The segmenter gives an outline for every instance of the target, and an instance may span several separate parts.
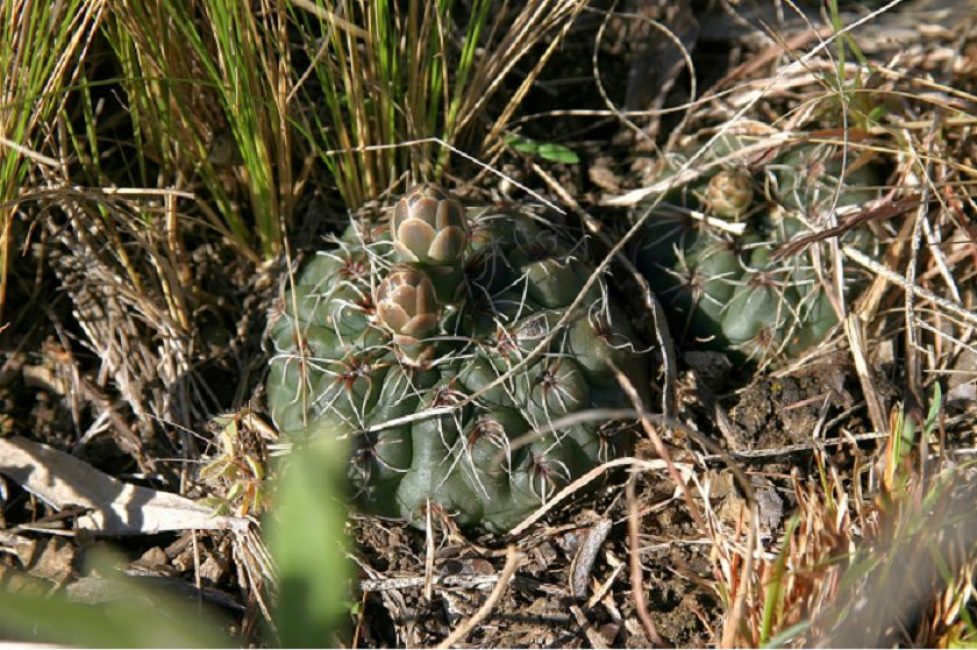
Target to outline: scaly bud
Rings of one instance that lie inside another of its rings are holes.
[[[428,183],[414,186],[398,201],[391,222],[391,233],[397,252],[404,261],[428,265],[453,266],[460,263],[467,243],[468,231],[465,212],[461,204],[442,188],[435,184]]]
[[[435,330],[438,321],[437,306],[434,287],[426,273],[409,266],[398,266],[393,269],[381,283],[377,291],[376,304],[376,311],[379,322],[393,333],[394,342],[400,345],[412,345],[429,335]]]
[[[710,207],[717,216],[730,219],[737,219],[747,212],[753,201],[753,189],[751,176],[742,172],[724,170],[713,176],[708,185],[707,192],[707,200]]]

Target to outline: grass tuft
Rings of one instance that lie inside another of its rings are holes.
[[[54,3],[44,0],[10,0],[0,3],[0,282],[0,318],[4,312],[8,287],[8,273],[14,242],[13,226],[16,209],[15,201],[28,180],[31,167],[38,162],[51,165],[57,162],[38,153],[50,119],[65,100],[66,90],[80,70],[76,59],[88,46],[104,10],[103,2],[78,0]]]
[[[416,180],[437,180],[447,170],[449,147],[455,146],[481,157],[490,147],[501,144],[501,134],[514,110],[585,4],[577,0],[535,0],[515,6],[497,6],[488,0],[420,2],[306,0],[294,3],[293,15],[309,64],[295,83],[307,106],[305,135],[332,175],[346,203],[354,207],[378,197],[407,173]],[[496,118],[486,121],[486,110],[518,62],[547,44],[538,63],[523,77],[518,91],[491,112]],[[445,143],[435,152],[431,141],[404,147],[394,146],[436,137]]]
[[[300,185],[293,169],[292,132],[287,118],[290,61],[285,10],[277,3],[261,2],[258,7],[228,0],[204,3],[155,1],[118,3],[104,30],[120,69],[119,82],[125,93],[135,155],[129,181],[144,186],[162,185],[203,191],[197,203],[210,223],[253,261],[280,253],[283,227],[289,225]]]

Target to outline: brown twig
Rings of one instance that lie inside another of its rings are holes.
[[[922,205],[919,195],[910,198],[886,202],[877,206],[844,216],[838,226],[827,228],[795,239],[778,246],[770,256],[770,261],[776,261],[796,255],[811,245],[824,240],[841,235],[868,222],[892,219]]]
[[[851,246],[845,245],[842,250],[849,259],[879,276],[913,294],[919,298],[933,303],[937,309],[941,310],[973,325],[977,325],[977,313],[968,309],[964,306],[942,297],[916,284],[909,284],[902,275],[896,273],[886,266],[874,260]]]
[[[667,448],[650,419],[645,415],[646,411],[641,399],[633,384],[627,376],[614,365],[612,361],[607,361],[615,373],[617,381],[620,386],[639,412],[639,419],[646,434],[651,441],[659,457],[665,462],[670,476],[681,491],[689,512],[698,527],[704,528],[705,524],[699,509],[693,500],[690,492],[680,473],[673,462]]]
[[[652,471],[666,469],[667,465],[665,461],[660,459],[646,460],[630,457],[622,457],[604,463],[592,469],[566,486],[550,498],[535,511],[529,515],[518,525],[510,531],[509,536],[514,538],[518,536],[544,516],[548,512],[564,500],[587,484],[611,469],[619,466],[630,465],[640,469]],[[690,471],[688,465],[680,465]]]
[[[634,486],[635,478],[633,474],[626,485],[626,494],[628,506],[628,531],[630,578],[635,607],[638,617],[649,640],[657,647],[666,647],[667,645],[658,632],[648,611],[644,590],[642,565],[640,559],[639,524]]]
[[[888,432],[889,426],[886,409],[881,396],[876,388],[875,383],[866,354],[865,336],[862,328],[863,326],[855,314],[850,314],[844,324],[848,338],[850,350],[857,374],[868,409],[870,419],[875,430],[879,432]]]
[[[584,611],[579,605],[571,605],[569,610],[582,629],[588,641],[595,650],[602,650],[610,647],[604,637],[596,630]]]

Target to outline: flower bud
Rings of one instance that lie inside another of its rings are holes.
[[[437,325],[437,304],[434,287],[426,273],[411,267],[399,266],[393,269],[381,283],[377,291],[376,308],[378,321],[394,334],[394,342],[402,345],[413,344],[433,333]]]
[[[428,183],[414,186],[397,203],[391,222],[391,234],[397,251],[403,261],[428,265],[456,265],[461,261],[467,242],[468,234],[465,212],[461,204],[442,188],[435,184]]]
[[[724,170],[713,176],[708,185],[707,192],[707,200],[710,208],[718,216],[730,219],[737,219],[747,212],[753,201],[753,188],[751,176],[742,172]]]

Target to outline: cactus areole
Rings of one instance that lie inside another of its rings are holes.
[[[635,386],[648,387],[648,368],[627,316],[599,279],[559,330],[557,326],[591,274],[583,242],[573,242],[533,215],[490,209],[467,209],[436,184],[414,186],[398,203],[388,224],[375,229],[354,225],[306,264],[269,319],[270,340],[274,349],[267,386],[270,411],[281,433],[296,440],[333,435],[349,441],[348,476],[358,502],[367,512],[408,520],[421,527],[429,515],[451,517],[460,525],[502,532],[512,528],[566,485],[597,464],[630,451],[629,430],[617,423],[572,416],[595,409],[631,406],[616,379],[615,368],[628,375]],[[530,353],[548,338],[540,355]]]

